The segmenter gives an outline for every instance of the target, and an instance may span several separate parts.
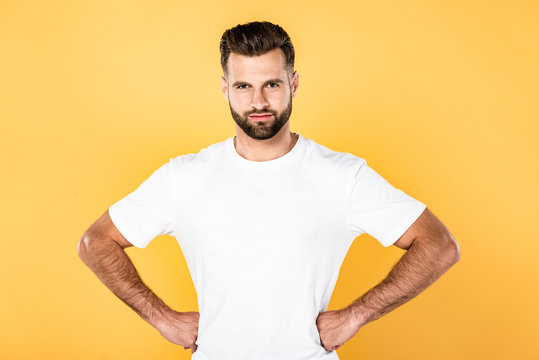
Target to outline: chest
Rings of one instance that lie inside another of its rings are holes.
[[[323,262],[332,261],[338,256],[347,239],[344,217],[346,204],[341,193],[342,189],[332,180],[298,172],[286,172],[269,177],[259,174],[223,174],[200,180],[198,184],[182,191],[177,201],[176,231],[178,235],[178,240],[186,256],[193,258],[203,258],[205,263],[220,264],[228,263],[227,268],[232,269],[237,265],[238,271],[279,266],[286,268],[301,266],[313,267]]]

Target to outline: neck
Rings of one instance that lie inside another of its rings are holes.
[[[290,151],[295,145],[299,137],[299,136],[291,132],[287,128],[286,132],[280,132],[270,139],[260,140],[253,139],[243,133],[238,133],[234,138],[234,145],[237,153],[246,159],[252,161],[269,161],[281,157]]]

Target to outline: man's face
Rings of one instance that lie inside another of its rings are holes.
[[[278,48],[259,56],[247,56],[231,53],[228,60],[228,79],[222,78],[222,91],[229,103],[232,116],[237,124],[249,137],[259,140],[271,138],[280,131],[289,119],[292,109],[292,99],[295,95],[298,84],[298,75],[296,71],[290,78],[286,67],[286,61],[282,50]]]

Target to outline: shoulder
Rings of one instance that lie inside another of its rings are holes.
[[[354,175],[361,165],[367,162],[365,159],[349,152],[343,152],[334,150],[326,146],[320,144],[309,138],[305,138],[305,143],[307,150],[307,157],[310,161],[314,162],[319,166],[323,168],[327,171],[332,170],[346,173],[350,175]]]
[[[213,144],[201,149],[197,152],[184,154],[171,158],[170,161],[172,166],[175,171],[188,169],[191,170],[201,169],[207,167],[213,163],[219,163],[224,153],[225,147],[229,139],[227,139]]]

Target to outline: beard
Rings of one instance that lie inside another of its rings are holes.
[[[286,122],[288,121],[292,111],[292,96],[290,96],[288,106],[280,114],[275,111],[269,110],[257,110],[246,113],[243,116],[233,110],[229,102],[230,111],[237,125],[250,137],[257,140],[262,140],[269,139],[279,132]],[[255,121],[249,118],[249,115],[256,114],[261,114],[264,113],[272,113],[272,118],[262,121]]]

